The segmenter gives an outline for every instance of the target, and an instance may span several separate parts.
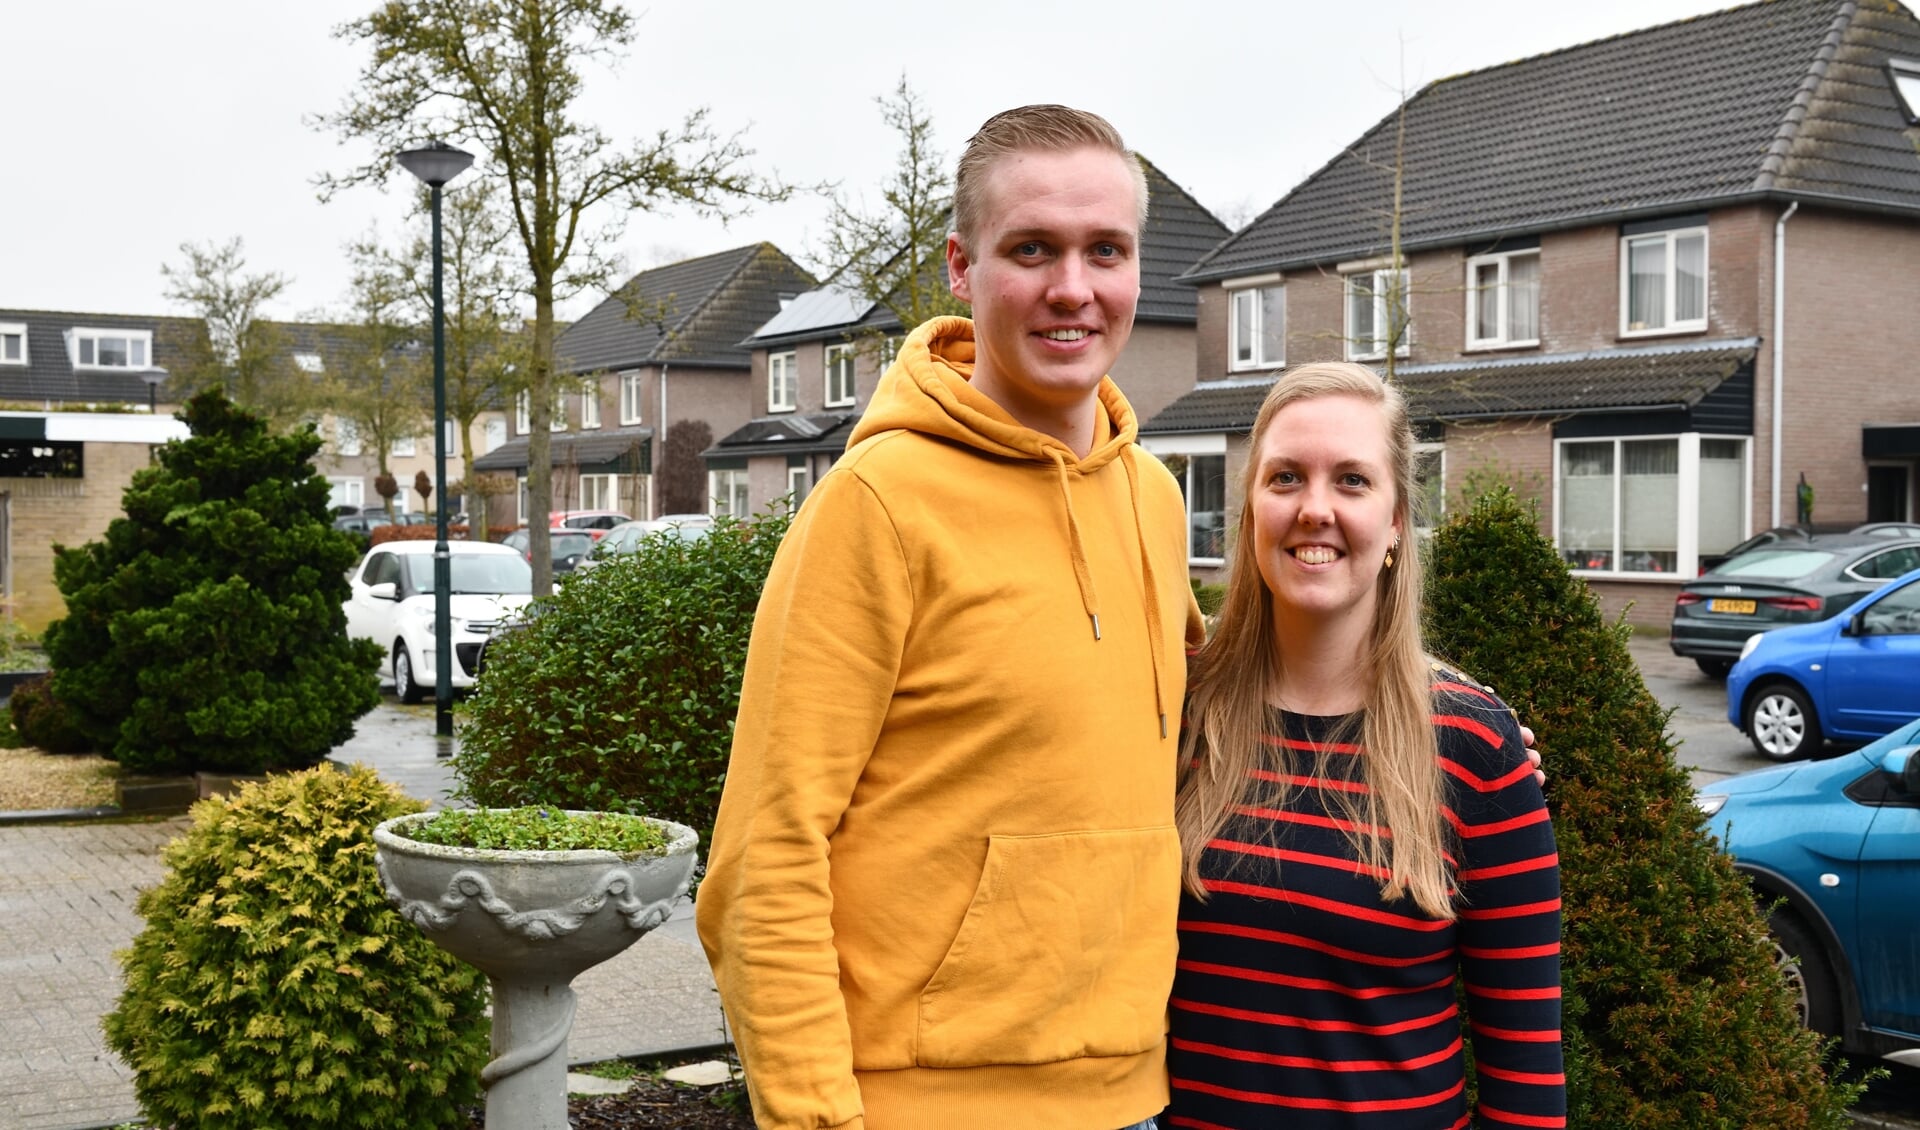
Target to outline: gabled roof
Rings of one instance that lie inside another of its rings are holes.
[[[1568,226],[1769,197],[1920,214],[1920,132],[1909,128],[1884,69],[1888,57],[1920,58],[1920,22],[1892,0],[1766,0],[1432,82],[1404,104],[1402,246],[1443,246]],[[1190,283],[1380,254],[1386,251],[1400,113],[1396,110],[1183,276]]]
[[[771,243],[756,244],[641,272],[556,338],[556,365],[564,372],[579,373],[668,363],[744,369],[750,368],[750,353],[739,344],[779,311],[781,296],[791,298],[816,286],[810,275]]]
[[[76,328],[148,331],[152,334],[151,366],[176,368],[180,363],[176,355],[182,337],[200,324],[192,318],[21,310],[0,310],[0,324],[24,324],[27,328],[27,365],[0,364],[0,401],[145,404],[150,393],[138,370],[76,369],[69,356],[66,334]]]
[[[1570,414],[1579,412],[1668,410],[1694,407],[1753,360],[1760,342],[1749,338],[1397,367],[1395,376],[1418,422]],[[1262,377],[1202,382],[1142,426],[1141,434],[1219,433],[1244,434],[1250,430],[1274,378]]]

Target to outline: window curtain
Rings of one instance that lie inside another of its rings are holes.
[[[1629,571],[1673,572],[1677,565],[1679,456],[1677,440],[1624,441],[1622,445],[1621,520],[1622,568]]]
[[[1721,553],[1743,539],[1744,441],[1728,439],[1702,439],[1699,475],[1698,513],[1699,517],[1699,551],[1704,554]]]
[[[1560,517],[1558,535],[1563,557],[1576,568],[1611,568],[1614,519],[1613,504],[1613,443],[1566,443],[1561,452]]]
[[[1638,330],[1663,328],[1667,321],[1665,314],[1666,242],[1664,236],[1630,242],[1628,250],[1629,270],[1629,328]]]
[[[1675,238],[1674,245],[1675,272],[1674,295],[1674,322],[1703,321],[1706,317],[1706,240],[1703,232]]]
[[[1507,336],[1509,341],[1524,341],[1537,340],[1539,336],[1539,295],[1540,259],[1536,254],[1509,258],[1507,290],[1508,330]]]
[[[1284,301],[1284,287],[1263,288],[1260,292],[1261,314],[1261,346],[1260,361],[1267,365],[1279,365],[1284,357],[1285,318]]]

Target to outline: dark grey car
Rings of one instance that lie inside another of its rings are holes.
[[[1771,629],[1827,619],[1896,577],[1920,566],[1920,539],[1896,539],[1857,533],[1794,538],[1746,552],[1681,587],[1671,621],[1670,646],[1675,653],[1693,658],[1704,673],[1717,678],[1726,676],[1748,638]]]

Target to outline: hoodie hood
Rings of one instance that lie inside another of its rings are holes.
[[[973,323],[965,317],[940,317],[929,320],[907,336],[850,437],[849,447],[882,432],[903,429],[958,442],[999,457],[1034,460],[1089,472],[1111,463],[1137,439],[1138,422],[1133,410],[1109,376],[1098,385],[1094,440],[1087,457],[1080,458],[1064,443],[1017,422],[1007,411],[970,385],[975,356]]]

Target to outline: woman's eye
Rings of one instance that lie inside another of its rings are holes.
[[[1298,481],[1298,475],[1291,471],[1277,471],[1270,477],[1269,483],[1275,485],[1292,485]]]
[[[1351,488],[1363,488],[1369,485],[1369,480],[1363,475],[1351,472],[1342,476],[1342,484]]]

